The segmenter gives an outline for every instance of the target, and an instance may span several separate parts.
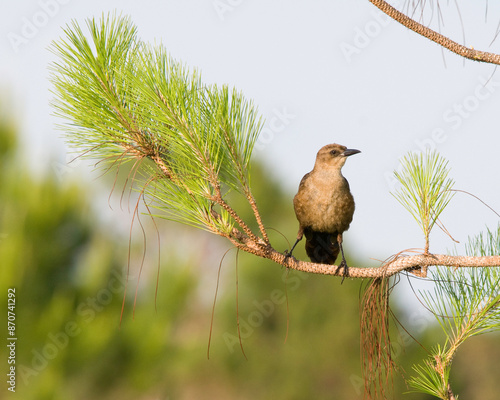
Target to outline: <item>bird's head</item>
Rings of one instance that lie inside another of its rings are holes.
[[[348,157],[355,154],[360,153],[360,150],[352,149],[347,149],[347,147],[337,144],[328,144],[323,147],[318,151],[316,159],[316,163],[315,168],[321,168],[336,169],[340,170],[345,163],[347,158]]]

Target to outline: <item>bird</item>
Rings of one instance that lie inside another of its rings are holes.
[[[344,279],[349,273],[342,246],[344,232],[348,230],[353,218],[355,203],[348,182],[342,174],[341,170],[349,156],[362,152],[356,149],[349,149],[345,146],[333,143],[324,146],[318,151],[313,170],[305,175],[300,182],[298,191],[293,200],[295,214],[299,223],[299,228],[296,242],[286,255],[291,256],[295,247],[305,235],[306,239],[305,248],[311,262],[334,265],[340,251],[342,255],[342,261],[337,270],[343,269]]]

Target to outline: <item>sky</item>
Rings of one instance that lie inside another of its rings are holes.
[[[409,152],[435,149],[448,160],[456,188],[471,192],[500,213],[499,179],[500,73],[491,65],[464,60],[388,19],[366,0],[252,1],[236,0],[132,1],[25,0],[16,2],[1,0],[0,8],[0,87],[13,113],[19,117],[27,163],[35,171],[52,168],[64,179],[71,179],[72,174],[85,177],[77,163],[69,167],[65,163],[71,157],[58,129],[49,104],[51,97],[47,66],[55,59],[46,47],[62,36],[62,28],[74,18],[83,25],[85,19],[115,10],[131,17],[143,41],[162,43],[174,58],[200,71],[205,82],[234,85],[257,105],[267,122],[253,153],[289,192],[291,202],[302,176],[312,169],[317,151],[325,144],[338,143],[363,152],[349,159],[343,171],[356,201],[356,212],[350,229],[344,236],[346,247],[368,266],[408,248],[423,248],[423,238],[415,221],[390,193],[395,187],[393,172],[400,164],[400,158]],[[425,21],[457,41],[481,50],[500,53],[500,38],[495,41],[500,5],[493,2],[467,2],[457,11],[455,4],[441,4],[442,17],[429,7],[423,14]],[[496,229],[499,217],[472,196],[457,194],[443,215],[442,222],[458,242],[457,251],[461,254],[468,236],[477,234],[487,226]],[[436,229],[431,236],[430,252],[443,253],[455,246],[448,236]],[[87,168],[89,185],[97,184],[94,176]],[[392,2],[403,8],[405,2]]]

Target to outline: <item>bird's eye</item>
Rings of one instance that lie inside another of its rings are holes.
[[[330,154],[333,156],[337,155],[337,151],[336,150],[332,150],[331,149]]]

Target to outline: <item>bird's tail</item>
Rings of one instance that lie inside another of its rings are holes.
[[[340,249],[337,239],[337,233],[329,233],[312,231],[307,229],[304,232],[306,238],[306,242],[305,246],[307,254],[312,262],[333,265],[337,259]]]

